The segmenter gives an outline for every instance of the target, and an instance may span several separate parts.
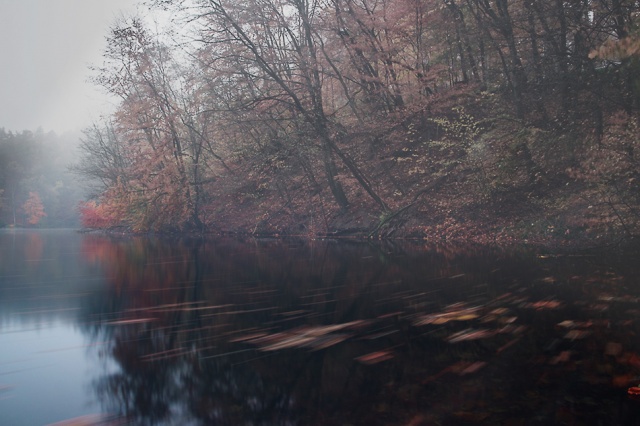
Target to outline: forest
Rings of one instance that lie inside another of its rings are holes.
[[[490,242],[590,241],[634,237],[640,230],[640,196],[638,158],[640,103],[640,2],[625,0],[275,0],[153,0],[149,6],[171,12],[172,22],[160,31],[137,15],[120,19],[110,28],[102,63],[94,67],[94,81],[120,100],[115,113],[85,130],[79,147],[81,158],[71,169],[91,184],[91,197],[79,206],[83,227],[138,232],[227,232],[257,235],[344,236]],[[5,204],[12,183],[3,179]],[[4,208],[2,219],[8,223],[9,211]]]
[[[34,132],[28,131],[17,133],[0,128],[0,227],[80,227],[76,205],[85,197],[85,191],[75,175],[68,173],[68,166],[75,156],[74,148],[78,136],[73,134],[57,135],[53,132],[44,133],[41,129]]]

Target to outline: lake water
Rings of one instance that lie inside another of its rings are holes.
[[[640,404],[626,393],[640,382],[640,268],[636,252],[606,251],[559,256],[531,249],[508,250],[437,246],[416,243],[359,243],[346,241],[232,240],[169,239],[83,234],[67,230],[43,231],[0,231],[0,425],[43,425],[80,417],[102,424],[181,425],[345,425],[570,424],[607,425],[640,423]]]

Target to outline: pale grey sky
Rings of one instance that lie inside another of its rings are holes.
[[[81,129],[100,117],[102,113],[109,111],[112,103],[100,88],[93,86],[88,80],[90,75],[89,64],[101,64],[101,54],[110,25],[123,14],[136,12],[136,0],[0,0],[0,126],[12,131],[35,130],[40,126],[46,131],[64,132]]]

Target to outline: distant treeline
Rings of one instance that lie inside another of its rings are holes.
[[[0,127],[0,227],[10,226],[25,227],[79,227],[78,203],[84,196],[82,186],[77,177],[69,173],[67,169],[76,153],[77,139],[71,136],[61,137],[51,133],[24,131],[20,133],[9,132]]]

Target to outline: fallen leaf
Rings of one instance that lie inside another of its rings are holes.
[[[456,343],[469,340],[477,340],[491,337],[495,336],[496,332],[491,330],[485,329],[466,329],[448,337],[447,340],[450,343]]]
[[[264,337],[268,335],[267,333],[255,333],[250,335],[240,336],[229,340],[229,342],[243,342],[248,341],[255,340],[259,338]]]
[[[522,338],[520,337],[518,337],[508,342],[499,348],[497,349],[496,353],[500,353],[512,346],[516,343]]]
[[[561,302],[560,302],[556,300],[546,300],[528,304],[528,306],[537,310],[550,309],[550,310],[557,309],[561,306]]]
[[[570,351],[562,351],[560,354],[555,357],[552,358],[550,362],[551,365],[555,365],[559,363],[562,363],[567,362],[570,360],[572,352]]]
[[[138,318],[140,319],[120,320],[107,322],[104,324],[111,325],[120,325],[139,324],[147,323],[151,322],[156,321],[156,318]]]
[[[371,365],[379,363],[393,358],[393,354],[389,351],[381,351],[375,352],[368,354],[355,358],[358,361],[362,363],[367,365]]]
[[[474,373],[485,367],[487,363],[483,361],[478,361],[473,363],[459,373],[461,376]]]
[[[558,326],[565,328],[573,328],[577,327],[577,325],[574,321],[568,320],[566,320],[559,323],[558,322]]]
[[[564,337],[566,339],[573,340],[577,340],[582,339],[590,335],[590,331],[582,330],[581,330],[576,329],[568,331]]]

